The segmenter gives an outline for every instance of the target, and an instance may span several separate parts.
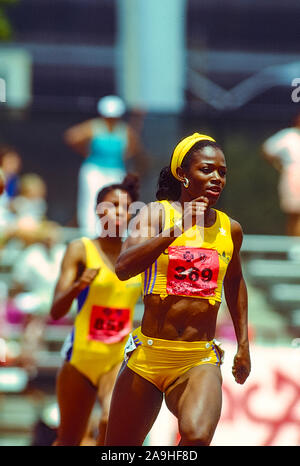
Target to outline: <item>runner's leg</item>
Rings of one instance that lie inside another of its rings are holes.
[[[219,367],[208,364],[194,367],[177,379],[168,389],[166,393],[166,404],[170,410],[178,419],[179,432],[181,436],[180,445],[189,446],[208,446],[211,442],[221,414],[222,396],[222,379]]]
[[[123,365],[116,381],[112,397],[105,444],[111,446],[115,445],[140,446],[142,445],[156,418],[160,410],[162,402],[163,395],[154,385],[131,370],[125,365]]]
[[[58,375],[57,382],[57,396],[60,413],[60,422],[57,439],[53,445],[75,446],[79,445],[86,431],[88,420],[96,398],[96,389],[87,378],[68,362],[65,362]]]
[[[121,366],[121,363],[116,365],[107,373],[101,376],[99,381],[98,390],[98,396],[101,407],[101,416],[99,424],[99,431],[97,441],[97,445],[104,445],[106,430],[108,421],[109,411],[112,395],[113,390],[116,379]]]

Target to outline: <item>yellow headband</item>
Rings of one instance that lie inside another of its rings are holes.
[[[177,174],[177,168],[180,167],[182,163],[185,156],[188,152],[193,146],[195,144],[200,141],[205,140],[216,142],[212,137],[203,134],[195,133],[194,134],[185,138],[181,141],[178,144],[175,148],[172,156],[170,168],[172,173],[175,178],[181,181]]]

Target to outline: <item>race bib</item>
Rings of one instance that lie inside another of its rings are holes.
[[[215,295],[215,291],[217,287],[217,282],[219,271],[219,262],[218,253],[216,250],[201,248],[181,246],[168,248],[169,256],[169,260],[167,276],[167,293],[174,295],[195,296],[210,297]]]
[[[89,333],[88,338],[92,340],[100,341],[106,343],[113,343],[121,341],[126,335],[128,335],[131,329],[130,313],[130,309],[122,308],[113,308],[94,305],[92,307],[90,319]]]

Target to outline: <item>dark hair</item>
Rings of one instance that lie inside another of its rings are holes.
[[[128,173],[125,177],[121,183],[117,183],[106,186],[98,192],[96,203],[97,206],[102,201],[108,193],[114,190],[119,189],[127,192],[130,196],[133,202],[137,201],[139,197],[139,191],[140,185],[138,176],[132,173]]]
[[[156,194],[157,200],[166,200],[175,201],[179,200],[181,193],[181,182],[174,177],[171,171],[170,165],[163,168],[160,173],[158,181],[158,188]],[[197,151],[202,149],[207,146],[211,146],[217,149],[221,149],[219,145],[215,142],[207,140],[203,140],[195,143],[185,156],[182,163],[182,168],[189,168],[192,158],[193,153]]]

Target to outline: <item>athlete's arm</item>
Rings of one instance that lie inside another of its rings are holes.
[[[50,311],[51,317],[55,320],[59,319],[68,313],[74,299],[79,295],[80,291],[87,287],[92,282],[99,271],[99,269],[85,269],[85,252],[83,244],[81,240],[75,240],[69,244],[66,251],[62,262],[60,274],[55,288],[52,305]]]
[[[171,231],[163,236],[160,232],[162,223],[162,212],[159,204],[151,203],[142,209],[132,222],[128,239],[124,242],[121,253],[116,262],[115,269],[117,275],[120,280],[126,280],[141,273],[147,269],[156,259],[174,240],[174,234],[171,239]]]
[[[240,249],[242,244],[243,236],[242,229],[238,222],[231,220],[231,230],[234,247],[233,255],[227,270],[224,282],[224,288],[226,300],[233,323],[237,340],[238,348],[235,358],[232,372],[237,383],[243,384],[249,375],[251,366],[249,352],[248,329],[248,301],[246,284],[243,276],[240,258]]]
[[[151,203],[142,209],[134,220],[130,235],[124,244],[120,255],[116,263],[115,270],[117,275],[120,280],[126,280],[143,272],[151,265],[174,240],[182,231],[182,226],[175,225],[168,229],[162,231],[163,217],[162,206],[158,203]],[[190,226],[195,223],[198,214],[204,214],[208,203],[208,199],[202,196],[186,204],[184,214],[183,227],[185,223],[185,219],[191,220],[186,222]]]

